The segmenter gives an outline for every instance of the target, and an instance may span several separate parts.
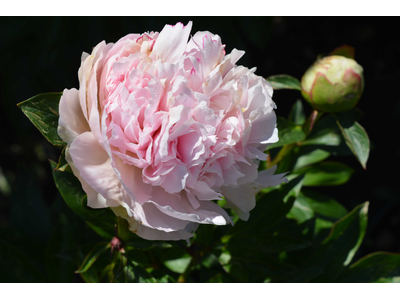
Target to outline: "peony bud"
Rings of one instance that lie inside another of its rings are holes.
[[[364,86],[363,69],[355,60],[341,56],[334,55],[328,56],[318,60],[306,71],[301,80],[302,94],[305,99],[317,110],[325,112],[336,112],[348,110],[354,107],[361,96]]]

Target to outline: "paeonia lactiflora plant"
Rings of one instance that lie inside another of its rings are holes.
[[[356,261],[352,261],[366,231],[368,202],[358,206],[350,212],[335,200],[312,190],[313,186],[346,184],[354,170],[335,159],[326,160],[333,153],[353,153],[365,169],[369,151],[369,140],[365,131],[357,121],[361,114],[354,106],[360,98],[364,85],[361,67],[353,59],[354,48],[344,46],[335,50],[327,57],[319,60],[305,73],[302,82],[288,75],[265,76],[236,63],[245,52],[234,49],[228,55],[219,35],[202,30],[190,36],[192,22],[186,24],[167,25],[159,32],[126,35],[115,43],[100,42],[90,54],[83,52],[78,72],[79,88],[66,89],[61,93],[40,94],[18,105],[52,144],[63,150],[58,162],[51,161],[55,183],[65,201],[79,220],[86,221],[80,230],[94,237],[97,243],[90,245],[72,245],[68,258],[86,282],[354,282],[389,281],[400,260],[395,254],[375,253]],[[313,108],[307,118],[302,100],[296,101],[288,118],[275,117],[276,106],[272,99],[274,89],[295,89],[300,91]],[[383,271],[372,266],[378,260],[390,266]],[[62,260],[67,256],[54,253]]]

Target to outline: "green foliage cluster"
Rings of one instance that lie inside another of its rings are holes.
[[[234,217],[235,226],[200,225],[194,237],[190,241],[166,242],[144,240],[131,233],[125,220],[116,217],[110,209],[91,209],[86,204],[86,196],[78,180],[72,173],[67,163],[63,152],[58,162],[50,161],[55,183],[69,209],[63,210],[45,250],[45,266],[25,256],[11,241],[0,240],[0,254],[9,257],[10,263],[19,262],[2,281],[55,282],[73,282],[78,275],[86,282],[285,282],[398,282],[400,274],[400,254],[376,252],[355,261],[354,257],[362,242],[366,232],[368,219],[368,202],[358,205],[350,212],[335,199],[315,191],[312,187],[343,185],[350,179],[355,170],[333,158],[352,153],[365,170],[370,144],[367,134],[358,121],[362,114],[358,109],[333,114],[314,111],[307,117],[301,100],[296,100],[287,118],[278,117],[279,142],[270,146],[268,150],[270,160],[260,163],[259,170],[278,164],[277,173],[288,172],[289,183],[262,190],[258,193],[256,207],[251,213],[248,221],[242,221],[228,208],[228,213]],[[18,105],[51,144],[60,147],[66,146],[57,135],[58,103],[62,93],[40,94]],[[277,75],[267,79],[275,89],[290,89],[301,90],[300,81],[287,75]],[[45,229],[49,218],[46,214],[42,220],[35,221],[44,223]],[[40,203],[35,203],[36,209],[41,209]],[[24,245],[36,249],[36,245]]]

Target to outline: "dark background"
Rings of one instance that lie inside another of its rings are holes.
[[[40,93],[51,92],[60,92],[65,88],[79,88],[77,73],[82,51],[89,52],[101,41],[114,42],[128,33],[142,33],[146,31],[161,31],[165,24],[193,21],[192,32],[207,30],[219,35],[228,54],[234,48],[247,51],[238,63],[250,68],[256,66],[258,75],[265,77],[278,74],[289,74],[299,79],[319,54],[328,53],[337,47],[346,44],[355,47],[355,60],[364,67],[365,89],[358,106],[366,115],[359,121],[368,133],[372,144],[372,148],[365,172],[353,156],[339,158],[357,171],[346,185],[319,189],[332,196],[350,210],[362,202],[370,201],[369,222],[366,237],[357,255],[359,257],[378,250],[400,252],[400,203],[397,173],[399,169],[400,149],[397,144],[400,114],[400,100],[396,91],[400,81],[400,35],[399,18],[355,17],[33,17],[0,17],[0,125],[1,130],[0,167],[0,238],[9,242],[29,256],[29,243],[46,246],[59,216],[57,212],[66,208],[54,184],[48,159],[57,160],[60,152],[47,141],[15,105],[20,102]],[[277,115],[287,117],[292,103],[301,97],[298,91],[276,91],[273,98],[277,105]]]

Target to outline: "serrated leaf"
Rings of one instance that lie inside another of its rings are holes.
[[[97,245],[88,253],[80,267],[75,273],[83,273],[87,271],[90,268],[100,255],[109,249],[111,249],[111,245],[108,243],[101,243]]]
[[[293,89],[301,91],[301,85],[299,80],[289,75],[283,75],[285,74],[281,75],[274,75],[267,78],[266,79],[271,85],[275,90],[282,89]]]
[[[307,166],[292,172],[293,175],[287,177],[290,178],[295,175],[305,174],[303,185],[306,186],[331,186],[340,185],[346,183],[350,178],[354,171],[353,169],[342,163],[331,161],[325,161],[320,163],[309,166]]]
[[[93,209],[87,206],[87,197],[83,190],[79,181],[72,173],[55,170],[56,166],[56,162],[50,161],[51,167],[53,171],[53,176],[56,186],[67,205],[93,229],[101,236],[107,239],[111,239],[115,235],[114,226],[117,222],[117,218],[113,212],[109,208],[99,209]]]
[[[284,118],[278,116],[277,121],[277,125],[278,131],[279,141],[273,144],[268,146],[268,150],[275,148],[294,143],[296,143],[300,142],[304,140],[306,136],[301,126],[294,123]]]
[[[370,147],[370,143],[369,138],[364,128],[357,122],[353,122],[339,117],[337,123],[345,139],[346,143],[361,164],[364,169],[366,169],[366,163],[368,159]]]
[[[318,282],[334,282],[339,275],[351,261],[359,247],[365,235],[367,224],[368,201],[357,206],[348,214],[333,225],[330,234],[323,241],[321,245],[309,259],[305,261],[304,265],[308,267],[323,267],[323,272],[313,281]]]
[[[40,94],[18,104],[18,105],[24,113],[30,120],[39,130],[50,143],[62,149],[66,144],[58,135],[57,130],[58,126],[59,112],[59,103],[62,93],[48,93],[44,94]]]
[[[346,270],[341,274],[340,279],[341,282],[361,282],[368,283],[377,281],[382,282],[399,282],[400,270],[400,254],[391,253],[385,252],[374,252],[376,253],[369,254],[359,260],[353,264]]]

